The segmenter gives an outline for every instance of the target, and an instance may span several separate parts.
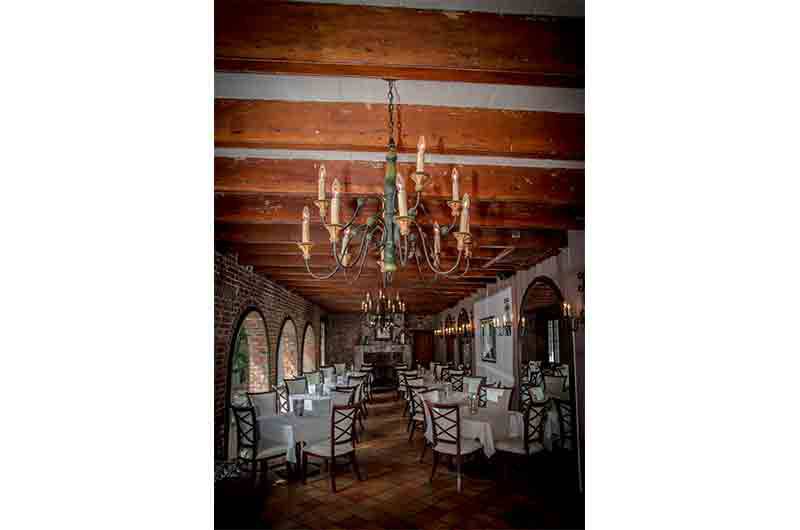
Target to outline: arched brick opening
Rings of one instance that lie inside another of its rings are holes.
[[[302,356],[303,364],[302,368],[304,372],[314,371],[317,367],[316,340],[315,332],[312,326],[309,322],[305,328],[303,340]]]
[[[277,379],[279,383],[283,382],[284,378],[289,377],[295,377],[300,374],[299,355],[299,343],[297,333],[297,329],[292,318],[287,316],[281,328],[278,340],[277,355],[278,368]]]

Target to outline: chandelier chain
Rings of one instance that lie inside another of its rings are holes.
[[[395,143],[393,133],[394,135],[394,113],[395,109],[394,100],[394,85],[395,81],[390,79],[391,80],[387,80],[388,84],[388,121],[389,141],[389,145],[394,146]]]

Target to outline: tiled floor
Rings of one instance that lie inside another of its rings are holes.
[[[419,463],[422,442],[420,433],[416,432],[414,443],[409,445],[400,401],[394,401],[389,394],[376,395],[357,454],[364,482],[356,481],[348,467],[337,472],[337,493],[331,493],[327,472],[309,478],[306,486],[295,480],[253,490],[248,484],[217,488],[215,510],[217,528],[345,528],[584,528],[583,495],[577,493],[570,463],[551,454],[536,455],[527,466],[518,460],[510,466],[509,481],[503,480],[502,466],[497,462],[497,454],[490,462],[481,457],[464,466],[464,490],[460,495],[456,490],[456,475],[440,464],[433,482],[429,484],[432,462],[430,449],[426,454],[424,463]]]

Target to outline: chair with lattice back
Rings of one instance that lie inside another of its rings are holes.
[[[287,387],[284,383],[284,385],[280,385],[276,388],[278,403],[278,414],[289,414],[290,410],[289,397],[289,392]]]
[[[331,397],[334,405],[353,405],[356,391],[356,387],[341,386],[337,386],[336,388],[331,390]]]
[[[336,457],[348,456],[354,475],[359,481],[363,480],[359,470],[356,455],[356,442],[355,423],[359,413],[358,403],[351,405],[333,405],[330,418],[330,437],[325,441],[303,448],[302,467],[302,480],[305,485],[309,457],[319,458],[329,463],[328,467],[330,478],[331,491],[336,493],[335,470]]]
[[[273,390],[262,392],[247,392],[248,404],[255,408],[257,417],[268,416],[273,416],[278,414],[278,403],[277,392],[274,388]]]
[[[424,384],[424,379],[421,377],[417,377],[405,376],[403,380],[403,395],[405,402],[403,411],[402,416],[405,417],[405,414],[410,411],[411,397],[412,399],[410,387],[415,386],[420,386]]]
[[[433,436],[433,466],[430,481],[434,478],[440,454],[448,455],[456,461],[457,479],[457,490],[460,494],[462,490],[462,481],[461,466],[465,455],[471,454],[482,448],[481,443],[474,439],[461,437],[460,404],[447,404],[429,403],[429,409],[431,416]]]
[[[450,370],[448,373],[448,380],[451,384],[454,391],[463,392],[465,372],[462,370]]]
[[[529,401],[523,410],[523,425],[524,431],[520,437],[499,439],[495,443],[495,448],[505,463],[504,468],[504,476],[508,475],[508,456],[513,455],[531,456],[544,450],[543,442],[545,421],[549,406],[549,402],[537,402]]]
[[[315,387],[323,383],[323,378],[322,373],[319,369],[315,371],[307,372],[303,372],[303,377],[305,377],[308,385],[315,385]]]
[[[354,401],[359,407],[359,412],[357,419],[359,425],[362,431],[364,430],[363,418],[367,416],[365,411],[366,407],[364,396],[365,396],[365,387],[367,376],[366,374],[362,375],[352,375],[348,376],[349,385],[356,387]]]
[[[284,443],[262,439],[259,431],[255,408],[250,406],[241,407],[232,405],[231,410],[235,418],[237,437],[236,461],[239,472],[253,473],[253,481],[256,482],[259,469],[266,479],[270,468],[269,461],[286,457],[286,447]],[[285,462],[287,474],[289,470],[289,462]]]
[[[424,434],[425,429],[425,415],[422,394],[429,389],[423,385],[408,385],[408,389],[411,396],[410,400],[409,417],[407,429],[410,432],[409,437],[409,443],[413,441],[413,436],[417,426],[421,427]]]
[[[568,400],[554,398],[552,401],[555,407],[559,426],[558,433],[553,434],[553,449],[561,451],[571,451],[575,449],[575,420],[573,403]]]
[[[515,388],[514,386],[506,387],[499,384],[493,391],[496,401],[488,401],[488,395],[487,398],[487,406],[499,407],[502,410],[510,410],[511,405]]]
[[[306,394],[308,391],[308,382],[306,377],[298,377],[294,378],[284,378],[284,382],[289,390],[289,394],[292,395]]]

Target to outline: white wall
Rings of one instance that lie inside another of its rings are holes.
[[[504,300],[512,298],[512,288],[507,288],[474,303],[474,318],[476,334],[475,339],[475,350],[474,354],[475,362],[475,373],[479,376],[485,376],[488,382],[501,382],[506,386],[513,385],[515,381],[514,366],[514,336],[496,336],[496,345],[497,359],[494,363],[481,360],[480,349],[481,339],[478,335],[480,320],[484,318],[497,316],[502,318],[504,307]]]

